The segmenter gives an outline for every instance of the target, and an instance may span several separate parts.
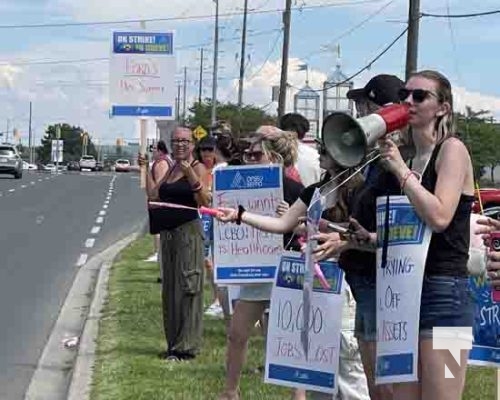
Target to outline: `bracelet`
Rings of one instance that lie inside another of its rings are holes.
[[[242,220],[242,216],[245,211],[246,211],[244,207],[242,205],[238,205],[238,210],[237,217],[235,221],[237,225],[241,225]]]
[[[406,184],[408,179],[412,176],[416,177],[419,181],[421,180],[421,176],[417,172],[410,170],[409,170],[405,175],[402,180],[401,185],[401,190],[404,190],[404,188]]]

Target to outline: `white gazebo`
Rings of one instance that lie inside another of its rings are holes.
[[[352,115],[353,111],[353,101],[347,98],[347,92],[353,88],[353,82],[348,80],[346,75],[341,70],[340,62],[338,61],[334,70],[330,74],[327,79],[323,84],[323,119],[334,111],[339,111],[346,112]]]
[[[305,86],[298,91],[294,96],[294,112],[303,115],[309,122],[310,126],[309,130],[304,139],[307,141],[311,141],[319,136],[319,129],[320,95],[308,85],[308,80],[306,80]]]

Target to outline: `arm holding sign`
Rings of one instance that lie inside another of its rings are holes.
[[[287,233],[292,231],[299,223],[299,218],[305,214],[307,210],[307,206],[299,198],[279,217],[266,216],[248,212],[241,207],[239,209],[227,208],[220,208],[218,209],[220,213],[216,218],[222,222],[235,222],[238,224],[243,223],[264,231],[274,233]]]

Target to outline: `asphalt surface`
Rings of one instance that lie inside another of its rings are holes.
[[[58,175],[25,172],[21,180],[12,179],[8,176],[0,175],[0,400],[22,399],[50,333],[77,272],[82,264],[96,254],[139,229],[146,217],[144,192],[139,188],[139,174],[91,173],[67,173]]]

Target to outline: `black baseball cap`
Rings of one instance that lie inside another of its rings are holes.
[[[404,88],[405,85],[403,81],[394,75],[382,74],[373,77],[363,88],[348,90],[347,95],[348,99],[357,100],[364,98],[370,100],[378,105],[383,106],[389,103],[398,103],[400,100],[398,93],[401,88]]]

